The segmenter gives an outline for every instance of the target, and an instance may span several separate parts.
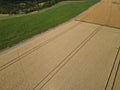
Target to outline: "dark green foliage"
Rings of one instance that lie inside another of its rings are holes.
[[[16,14],[27,13],[38,10],[49,7],[60,1],[63,1],[61,0],[0,0],[0,13],[5,14]],[[44,3],[44,4],[40,6],[40,3]]]
[[[35,35],[45,31],[62,23],[74,17],[90,7],[92,5],[96,3],[96,2],[66,2],[67,3],[63,2],[64,3],[57,4],[49,9],[45,10],[42,11],[42,12],[35,14],[24,16],[12,18],[0,21],[0,50],[5,48],[13,46],[13,45],[18,43]]]

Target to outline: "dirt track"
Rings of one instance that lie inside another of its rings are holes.
[[[0,56],[0,90],[120,90],[120,70],[119,66],[120,66],[119,62],[120,58],[120,29],[113,28],[94,24],[72,20],[68,22],[53,29],[22,44],[12,49],[2,53]],[[100,19],[96,19],[99,20],[97,21],[104,22],[104,18],[103,20]],[[107,9],[105,9],[107,15]],[[107,20],[107,17],[105,17],[105,20]],[[88,17],[93,17],[92,15]],[[81,16],[83,18],[84,16],[85,15]],[[107,2],[107,0],[105,1],[103,2]],[[100,5],[101,7],[101,4],[97,4]],[[91,12],[88,11],[87,13]],[[87,15],[86,13],[85,18]],[[95,9],[94,6],[93,9]],[[100,12],[102,12],[101,9]]]

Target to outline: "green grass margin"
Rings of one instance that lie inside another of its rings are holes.
[[[78,15],[96,3],[98,2],[93,0],[91,1],[74,2],[66,1],[62,2],[57,4],[50,8],[39,12],[38,13],[24,16],[17,17],[11,18],[9,18],[5,20],[0,20],[0,50],[2,50],[6,48],[10,47],[22,41],[32,37],[37,34],[39,34],[45,31],[69,20],[74,17]]]

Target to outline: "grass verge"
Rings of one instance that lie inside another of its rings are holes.
[[[39,13],[24,16],[16,17],[3,20],[0,20],[0,50],[2,50],[6,48],[10,47],[26,39],[30,38],[35,35],[43,32],[64,22],[74,17],[87,9],[91,6],[95,4],[97,2],[92,0],[92,1],[73,2],[63,2],[59,3],[48,9],[38,12]]]

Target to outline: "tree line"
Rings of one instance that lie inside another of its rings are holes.
[[[41,10],[41,9],[49,7],[63,0],[0,0],[0,13],[3,14],[22,14],[29,13],[29,12]]]

